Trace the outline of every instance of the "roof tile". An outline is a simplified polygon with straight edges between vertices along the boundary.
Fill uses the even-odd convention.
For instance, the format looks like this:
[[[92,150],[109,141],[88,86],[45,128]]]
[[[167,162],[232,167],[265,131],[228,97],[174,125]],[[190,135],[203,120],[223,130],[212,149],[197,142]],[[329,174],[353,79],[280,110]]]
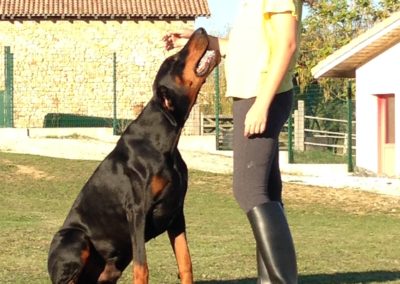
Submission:
[[[209,16],[210,12],[208,7],[207,0],[0,0],[0,20],[40,18],[96,18],[100,17],[111,18],[193,18],[200,16]]]

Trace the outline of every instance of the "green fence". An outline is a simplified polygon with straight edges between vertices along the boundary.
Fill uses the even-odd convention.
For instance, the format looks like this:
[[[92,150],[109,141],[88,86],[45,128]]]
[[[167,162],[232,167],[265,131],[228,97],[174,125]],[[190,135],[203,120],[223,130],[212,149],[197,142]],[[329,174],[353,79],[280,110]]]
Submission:
[[[14,127],[13,118],[13,92],[14,88],[13,84],[14,80],[13,75],[14,62],[13,55],[11,51],[10,47],[4,47],[4,83],[5,89],[0,91],[0,127]]]
[[[131,54],[114,52],[106,55],[83,49],[67,48],[55,51],[51,50],[33,49],[28,57],[24,54],[20,56],[15,51],[15,62],[8,46],[4,54],[4,76],[0,75],[0,79],[6,84],[0,83],[0,127],[36,128],[73,127],[112,127],[114,135],[122,132],[132,119],[136,118],[152,96],[152,85],[162,59],[154,58],[152,54],[143,59],[133,52]],[[200,135],[200,115],[191,115],[187,121],[183,134],[188,135]],[[195,106],[193,113],[200,114],[199,107]]]
[[[16,56],[16,63],[9,47],[4,48],[4,89],[0,87],[0,127],[113,127],[115,134],[121,133],[131,120],[139,113],[151,95],[152,76],[155,65],[137,65],[129,56],[115,53],[105,56],[89,53],[77,54],[67,49],[64,54],[55,53],[49,54],[45,51],[35,50],[29,58],[34,66],[40,67],[43,72],[39,75],[33,71],[39,69],[25,68],[29,62],[24,62]],[[185,129],[195,129],[183,133],[190,135],[215,135],[218,150],[232,150],[233,129],[231,101],[224,97],[226,86],[223,63],[208,80],[201,90],[194,113],[194,119],[186,121]],[[345,135],[341,138],[323,137],[331,144],[347,142],[346,155],[354,156],[354,144],[353,137],[355,130],[354,125],[335,121],[340,120],[350,121],[354,119],[354,103],[343,95],[326,100],[322,90],[318,85],[311,85],[304,90],[295,89],[295,107],[299,101],[304,101],[304,128],[309,130],[347,133],[347,141]],[[289,151],[290,162],[299,162],[300,152],[306,152],[316,148],[310,144],[320,143],[312,140],[318,138],[306,132],[304,139],[307,144],[304,150],[295,150],[296,141],[294,133],[295,125],[294,114],[285,126],[280,137],[280,149]],[[57,58],[69,56],[69,62],[57,61]],[[324,147],[334,154],[338,154],[335,147]],[[306,117],[323,117],[328,119],[310,119]],[[73,107],[69,107],[70,100],[74,100]],[[13,71],[18,71],[15,77]],[[35,85],[29,82],[35,80]]]
[[[324,95],[323,90],[320,85],[311,85],[302,92],[295,86],[295,99],[292,113],[280,136],[280,149],[288,151],[289,163],[302,163],[306,162],[311,163],[347,163],[349,172],[353,170],[353,160],[355,152],[355,126],[354,115],[355,111],[351,91],[351,85],[341,94],[334,98],[326,99]],[[215,120],[216,128],[215,132],[218,150],[232,150],[232,133],[233,127],[232,116],[224,115],[220,115],[216,106],[216,116]],[[216,89],[216,105],[218,105],[220,98],[217,86]],[[299,104],[303,109],[298,109]],[[204,117],[209,120],[209,117]]]

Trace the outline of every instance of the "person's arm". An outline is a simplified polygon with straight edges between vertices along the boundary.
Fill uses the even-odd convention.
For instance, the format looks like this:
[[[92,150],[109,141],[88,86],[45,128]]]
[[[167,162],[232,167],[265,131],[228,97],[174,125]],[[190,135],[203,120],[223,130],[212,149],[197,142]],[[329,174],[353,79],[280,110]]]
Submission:
[[[170,50],[184,46],[190,37],[194,30],[186,29],[179,32],[173,32],[166,34],[163,38],[164,43],[165,41],[165,48],[166,50]],[[226,50],[227,40],[225,39],[209,35],[208,34],[209,40],[209,45],[208,49],[211,50],[217,50],[220,52],[221,56],[225,56],[226,52]]]
[[[244,135],[248,137],[254,134],[259,134],[264,132],[266,127],[268,110],[273,99],[287,71],[293,56],[296,50],[297,42],[297,20],[290,11],[284,13],[277,13],[271,14],[270,19],[272,27],[272,35],[271,37],[274,42],[274,49],[271,50],[270,61],[268,67],[268,73],[263,73],[260,79],[258,89],[261,90],[257,95],[255,102],[246,115],[245,124],[245,130]]]

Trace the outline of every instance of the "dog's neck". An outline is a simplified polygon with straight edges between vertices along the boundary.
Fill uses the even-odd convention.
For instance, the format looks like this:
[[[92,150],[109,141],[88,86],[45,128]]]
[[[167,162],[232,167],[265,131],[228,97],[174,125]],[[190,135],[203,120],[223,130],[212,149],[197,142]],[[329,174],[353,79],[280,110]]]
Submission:
[[[126,133],[138,135],[145,137],[155,137],[150,141],[155,141],[153,146],[163,152],[170,152],[176,149],[183,126],[179,123],[173,115],[166,110],[157,102],[153,100],[150,100],[136,120],[127,128]],[[136,127],[137,124],[144,126],[140,128]],[[156,137],[164,137],[161,139]]]
[[[153,102],[155,108],[159,108],[157,109],[163,114],[166,119],[173,127],[182,128],[183,128],[183,126],[184,122],[178,122],[178,121],[171,111],[170,111],[164,107],[166,106],[161,105],[157,102],[156,101],[152,101],[152,104]]]

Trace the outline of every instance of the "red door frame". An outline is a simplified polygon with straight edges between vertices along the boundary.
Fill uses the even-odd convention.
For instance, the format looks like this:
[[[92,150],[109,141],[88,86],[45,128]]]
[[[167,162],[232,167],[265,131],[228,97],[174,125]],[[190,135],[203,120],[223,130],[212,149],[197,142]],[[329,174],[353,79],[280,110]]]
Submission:
[[[378,102],[378,173],[382,175],[383,167],[382,163],[383,161],[383,157],[382,159],[383,153],[383,148],[384,144],[388,144],[388,137],[389,119],[389,115],[388,110],[389,106],[389,98],[394,98],[394,94],[379,94],[378,96],[377,94]]]

